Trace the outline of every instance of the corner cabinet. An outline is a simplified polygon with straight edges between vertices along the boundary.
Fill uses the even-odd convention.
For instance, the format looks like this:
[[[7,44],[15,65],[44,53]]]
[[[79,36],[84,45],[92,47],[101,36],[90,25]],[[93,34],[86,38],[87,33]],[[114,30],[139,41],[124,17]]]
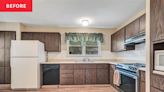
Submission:
[[[22,32],[21,37],[22,40],[38,40],[44,43],[45,45],[45,50],[49,52],[60,52],[61,50],[61,37],[60,33],[52,33],[48,32],[50,33],[46,32]]]

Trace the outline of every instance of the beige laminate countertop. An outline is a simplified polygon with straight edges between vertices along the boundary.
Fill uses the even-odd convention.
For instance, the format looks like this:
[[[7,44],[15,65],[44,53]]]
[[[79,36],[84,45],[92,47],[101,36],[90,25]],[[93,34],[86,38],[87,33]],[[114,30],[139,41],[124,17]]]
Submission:
[[[127,63],[134,63],[134,61],[122,60],[97,60],[87,61],[73,60],[51,60],[53,61],[43,62],[39,64],[114,64]],[[143,68],[143,70],[144,70],[144,69]]]
[[[43,62],[39,64],[118,64],[122,62],[116,62],[112,61],[114,62],[110,61],[60,61],[56,62],[58,61],[55,61],[51,62]]]
[[[144,71],[146,71],[146,67],[142,68],[139,68],[139,70]]]

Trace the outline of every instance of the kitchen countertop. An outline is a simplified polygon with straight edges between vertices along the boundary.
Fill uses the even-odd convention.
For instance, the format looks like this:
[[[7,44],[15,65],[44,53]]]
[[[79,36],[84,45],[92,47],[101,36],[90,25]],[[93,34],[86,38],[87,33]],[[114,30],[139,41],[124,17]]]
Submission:
[[[146,71],[146,67],[142,68],[139,68],[139,70],[144,71]]]
[[[118,64],[122,62],[116,62],[112,61],[114,62],[110,61],[55,61],[51,62],[43,62],[40,64]]]
[[[107,59],[102,60],[104,59],[100,60],[93,60],[89,61],[75,60],[53,60],[46,62],[42,62],[39,64],[114,64],[117,65],[115,64],[125,63],[134,63],[134,61],[132,62],[132,60],[121,60]]]

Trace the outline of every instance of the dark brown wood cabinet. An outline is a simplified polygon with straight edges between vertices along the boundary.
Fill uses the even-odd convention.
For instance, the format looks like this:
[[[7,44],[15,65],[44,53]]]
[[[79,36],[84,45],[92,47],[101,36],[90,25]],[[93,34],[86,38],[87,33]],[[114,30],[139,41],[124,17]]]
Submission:
[[[163,22],[164,16],[164,10],[163,12],[164,6],[164,1],[162,0],[149,0],[151,1],[150,4],[151,2],[150,7],[150,13],[151,11],[150,16],[150,20],[151,24],[150,22],[150,28],[152,36],[151,39],[152,37],[152,41],[155,41],[164,40],[164,20]]]
[[[21,40],[33,40],[33,33],[31,32],[22,32],[21,35]]]
[[[61,64],[60,67],[60,84],[63,85],[73,85],[74,83],[74,72],[73,68],[74,70],[74,65],[70,64]]]
[[[86,84],[96,84],[97,77],[96,74],[96,68],[94,69],[86,69]]]
[[[151,86],[150,84],[151,90],[150,92],[164,92],[164,76],[159,74],[153,73],[154,69],[155,60],[154,56],[155,58],[155,50],[164,50],[164,20],[163,22],[164,18],[164,0],[150,0],[150,41],[151,39],[150,44],[150,80]]]
[[[142,33],[146,31],[146,14],[145,14],[139,18],[140,22],[140,28],[139,33]]]
[[[11,40],[15,40],[16,38],[16,32],[12,32],[12,31],[10,32],[6,31],[2,32],[4,31],[0,31],[0,84],[10,84],[11,80],[11,76],[10,78],[11,74],[10,61],[10,52],[11,44]]]
[[[112,52],[122,51],[126,50],[125,47],[124,43],[125,41],[125,29],[124,28],[120,30],[115,33],[111,36],[111,44],[112,42],[111,48]]]
[[[85,74],[85,69],[76,69],[78,70],[74,70],[74,84],[77,85],[85,84],[86,78],[85,80],[86,72]]]
[[[113,77],[115,69],[115,65],[111,64],[109,66],[109,71],[110,77],[109,75],[110,80],[110,84],[113,86],[114,86],[113,81]]]
[[[0,84],[4,84],[5,82],[5,69],[4,71],[5,68],[4,67],[0,67]]]
[[[131,23],[130,24],[126,26],[126,39],[130,38],[138,34],[140,29],[140,23],[139,19],[137,19]]]
[[[40,32],[22,32],[22,37],[21,35],[22,38],[20,39],[25,40],[38,40],[44,43],[45,43],[45,47],[46,51],[51,52],[60,52],[61,50],[61,37],[60,33],[54,33]]]
[[[109,74],[108,70],[109,72],[108,64],[61,64],[60,67],[60,84],[63,85],[67,85],[71,84],[72,86],[72,84],[76,85],[89,84],[108,84],[109,82]]]
[[[115,33],[111,35],[111,51],[114,52],[118,52],[128,50],[134,50],[135,48],[135,46],[133,45],[125,46],[125,28],[123,28],[121,29]]]
[[[146,92],[145,87],[146,89],[145,80],[145,71],[141,71],[140,69],[139,74],[139,92]]]
[[[97,84],[108,84],[109,82],[108,73],[108,69],[97,69]]]
[[[60,52],[61,48],[60,49],[61,45],[61,37],[59,36],[62,36],[58,33],[46,33],[45,38],[46,51],[51,51]]]

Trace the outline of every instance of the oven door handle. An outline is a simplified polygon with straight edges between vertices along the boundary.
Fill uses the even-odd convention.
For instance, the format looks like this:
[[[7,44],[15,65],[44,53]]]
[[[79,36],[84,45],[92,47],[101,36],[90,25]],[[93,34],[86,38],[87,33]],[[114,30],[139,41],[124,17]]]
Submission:
[[[122,71],[119,70],[120,74],[122,74],[126,76],[130,77],[134,79],[137,79],[137,76],[131,74],[126,72]]]

